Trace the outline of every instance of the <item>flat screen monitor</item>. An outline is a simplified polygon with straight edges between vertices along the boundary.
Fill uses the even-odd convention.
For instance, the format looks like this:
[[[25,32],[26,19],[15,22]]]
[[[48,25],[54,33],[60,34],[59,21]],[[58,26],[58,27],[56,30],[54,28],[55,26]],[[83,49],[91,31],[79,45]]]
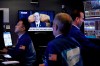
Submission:
[[[84,28],[84,32],[86,36],[86,37],[91,38],[99,38],[100,40],[100,1],[98,0],[94,0],[96,1],[84,1],[84,9],[85,15]]]
[[[11,34],[10,32],[3,32],[3,36],[4,42],[5,47],[9,47],[13,45],[12,43]]]
[[[31,26],[30,27],[29,31],[52,31],[52,27],[53,21],[55,15],[54,11],[41,11],[27,10],[19,10],[18,13],[18,19],[25,18],[29,20]],[[40,19],[39,23],[37,20],[36,22],[37,16],[34,15],[38,15],[35,13],[39,13],[39,18],[40,16],[39,21]]]
[[[100,19],[90,19],[92,20],[88,19],[90,20],[85,20],[84,23],[84,32],[87,38],[99,38],[100,40]]]
[[[100,18],[100,1],[98,0],[94,0],[96,1],[85,1],[84,4],[84,9],[85,15],[85,19],[98,18]]]

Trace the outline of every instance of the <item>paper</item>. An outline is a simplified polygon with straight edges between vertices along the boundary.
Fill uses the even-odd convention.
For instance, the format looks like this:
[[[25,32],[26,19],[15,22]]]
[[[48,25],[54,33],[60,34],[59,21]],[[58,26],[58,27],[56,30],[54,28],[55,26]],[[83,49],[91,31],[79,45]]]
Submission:
[[[1,63],[5,65],[12,64],[19,64],[19,61],[5,61]]]

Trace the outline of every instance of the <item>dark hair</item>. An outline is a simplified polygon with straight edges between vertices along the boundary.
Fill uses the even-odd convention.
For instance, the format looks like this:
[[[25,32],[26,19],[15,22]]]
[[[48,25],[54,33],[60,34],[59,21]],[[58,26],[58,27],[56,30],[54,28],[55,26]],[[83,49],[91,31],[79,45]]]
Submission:
[[[65,35],[68,34],[69,30],[70,31],[72,23],[72,18],[70,17],[71,16],[66,13],[58,13],[55,17],[56,20],[59,20],[57,22],[59,31],[63,34]]]
[[[30,26],[30,22],[29,24],[28,19],[22,18],[23,19],[19,19],[18,21],[22,21],[25,28],[25,31],[29,31],[28,30]]]
[[[71,16],[73,20],[73,21],[77,18],[75,17],[80,17],[80,13],[83,11],[75,10],[74,10],[71,15]]]

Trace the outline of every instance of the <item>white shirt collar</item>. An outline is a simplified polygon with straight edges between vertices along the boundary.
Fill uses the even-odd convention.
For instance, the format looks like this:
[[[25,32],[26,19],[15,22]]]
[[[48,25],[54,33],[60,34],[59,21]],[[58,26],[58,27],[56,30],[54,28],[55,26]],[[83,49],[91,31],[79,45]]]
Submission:
[[[40,23],[40,21],[36,22],[35,21],[36,27],[39,27]]]
[[[17,37],[20,39],[23,34],[21,34]]]
[[[72,25],[74,26],[78,29],[80,29],[80,28],[73,24]]]
[[[55,39],[56,38],[61,35],[63,34],[60,34],[56,35]]]
[[[40,21],[34,23],[39,24],[40,24]]]

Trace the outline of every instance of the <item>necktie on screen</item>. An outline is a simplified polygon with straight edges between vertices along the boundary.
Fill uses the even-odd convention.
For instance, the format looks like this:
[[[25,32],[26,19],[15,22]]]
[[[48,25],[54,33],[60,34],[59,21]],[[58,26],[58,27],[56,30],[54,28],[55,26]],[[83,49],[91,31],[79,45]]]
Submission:
[[[36,24],[36,27],[39,27],[39,24]]]

